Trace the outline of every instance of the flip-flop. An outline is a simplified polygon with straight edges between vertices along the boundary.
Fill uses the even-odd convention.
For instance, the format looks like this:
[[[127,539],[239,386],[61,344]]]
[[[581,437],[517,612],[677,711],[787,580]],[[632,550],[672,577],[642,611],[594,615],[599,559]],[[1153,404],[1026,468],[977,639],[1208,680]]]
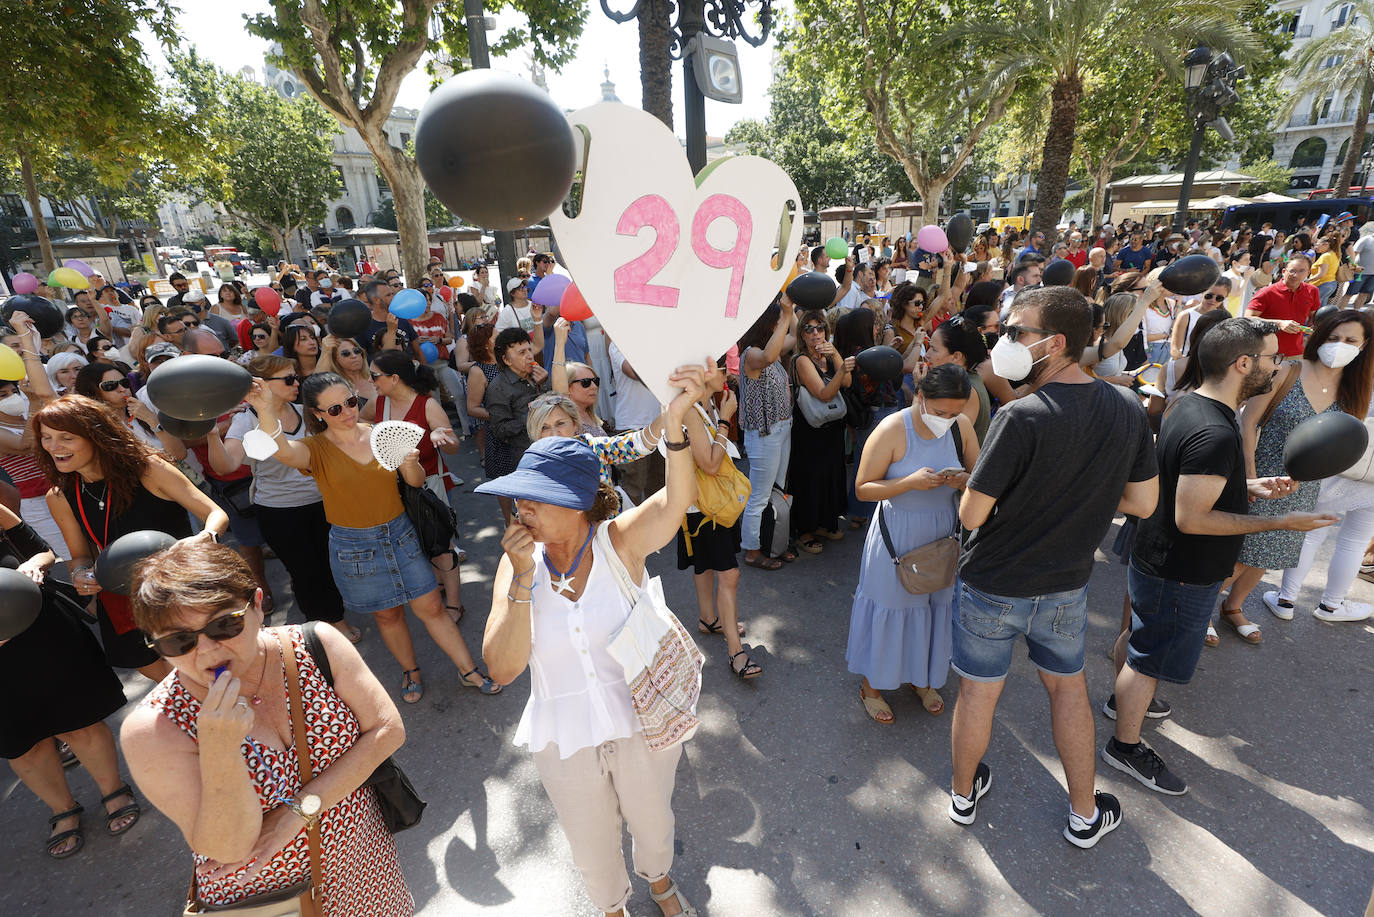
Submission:
[[[860,697],[866,712],[875,722],[884,725],[891,725],[895,719],[891,709],[881,695],[874,697],[864,695],[861,688]],[[887,719],[880,718],[880,714],[886,713]]]
[[[775,571],[781,569],[783,565],[779,560],[761,554],[752,560],[746,555],[744,559],[744,565],[770,571]]]
[[[1223,610],[1220,616],[1222,621],[1232,628],[1243,641],[1252,645],[1259,645],[1263,639],[1260,627],[1252,622],[1241,624],[1236,623],[1233,619],[1234,616],[1239,615],[1243,616],[1243,611],[1234,611],[1230,612]]]
[[[927,687],[919,687],[913,685],[912,689],[920,699],[925,710],[933,716],[939,716],[944,711],[944,702],[936,689]]]

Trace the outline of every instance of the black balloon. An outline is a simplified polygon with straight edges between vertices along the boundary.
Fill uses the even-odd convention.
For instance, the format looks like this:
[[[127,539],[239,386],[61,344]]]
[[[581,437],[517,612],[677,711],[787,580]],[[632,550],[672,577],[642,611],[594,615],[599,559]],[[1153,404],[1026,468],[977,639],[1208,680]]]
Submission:
[[[356,299],[348,299],[335,304],[329,311],[327,322],[329,332],[336,338],[344,338],[355,337],[367,331],[371,325],[371,311],[367,305]]]
[[[1221,267],[1211,258],[1200,253],[1183,257],[1170,263],[1159,275],[1160,282],[1166,290],[1179,295],[1197,295],[1205,292],[1221,278]]]
[[[799,275],[788,284],[785,291],[787,296],[799,310],[824,310],[830,306],[838,288],[836,281],[828,274],[818,271],[811,271]]]
[[[1042,272],[1042,282],[1045,287],[1058,286],[1071,286],[1077,269],[1074,263],[1065,259],[1054,259],[1045,265]]]
[[[1285,472],[1296,481],[1313,481],[1336,475],[1352,467],[1363,456],[1369,441],[1368,431],[1363,421],[1342,411],[1321,413],[1304,420],[1294,429],[1285,442],[1283,455]]]
[[[26,630],[38,616],[43,600],[39,586],[26,576],[14,569],[0,569],[0,640],[9,640]]]
[[[1340,311],[1339,307],[1333,304],[1329,304],[1319,308],[1313,315],[1311,324],[1314,327],[1319,324],[1324,320]]]
[[[901,377],[903,373],[903,358],[900,352],[889,346],[879,345],[865,349],[856,355],[856,367],[872,381],[878,383],[893,381]]]
[[[31,318],[41,337],[49,337],[61,333],[65,325],[65,312],[50,300],[34,294],[22,294],[9,297],[0,308],[0,317],[8,321],[14,312],[23,312]]]
[[[94,575],[102,589],[123,595],[130,595],[133,579],[133,567],[142,560],[174,544],[177,539],[164,532],[153,530],[144,530],[128,533],[109,544],[96,560]]]
[[[149,378],[147,385],[149,396],[159,411],[172,417],[190,421],[213,419],[235,408],[251,390],[253,379],[245,367],[213,355],[180,355],[163,364]]]
[[[179,439],[188,440],[198,439],[208,434],[216,425],[216,418],[210,418],[203,420],[183,420],[159,411],[157,415],[159,423],[165,431]]]
[[[966,251],[973,237],[975,228],[971,218],[966,214],[960,213],[953,216],[948,222],[945,228],[945,233],[951,250],[956,254]]]
[[[522,229],[539,222],[561,206],[571,187],[576,169],[576,154],[570,123],[549,95],[525,80],[489,69],[473,69],[450,78],[433,92],[419,113],[414,136],[416,162],[424,179],[437,198],[459,217],[478,226],[500,230]]]

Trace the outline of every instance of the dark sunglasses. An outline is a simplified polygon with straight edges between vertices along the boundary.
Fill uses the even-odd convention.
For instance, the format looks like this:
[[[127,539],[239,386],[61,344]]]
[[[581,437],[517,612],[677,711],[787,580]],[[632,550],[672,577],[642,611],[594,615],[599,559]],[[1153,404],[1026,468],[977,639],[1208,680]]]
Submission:
[[[252,340],[269,340],[269,334],[259,332],[251,335]]]
[[[279,381],[289,386],[297,384],[300,380],[300,376],[294,373],[293,373],[280,377],[271,377],[265,381]]]
[[[1008,325],[1002,331],[1002,336],[1015,343],[1023,333],[1031,333],[1040,334],[1051,336],[1058,333],[1051,330],[1028,326],[1012,326]]]
[[[360,356],[363,352],[355,350],[348,350],[340,349],[338,352],[338,356],[343,357],[349,357]]]
[[[1202,298],[1206,301],[1224,301],[1227,297],[1223,294],[1218,294],[1206,293]]]
[[[827,329],[822,325],[809,324],[803,327],[803,333],[809,334],[812,333],[825,333]]]
[[[147,645],[163,657],[180,657],[190,652],[197,646],[201,633],[218,643],[239,636],[245,628],[247,607],[241,610],[222,615],[209,621],[203,628],[193,631],[178,631],[146,641]]]
[[[336,417],[340,416],[345,408],[353,409],[359,407],[360,401],[357,395],[353,395],[340,403],[332,405],[322,412],[332,417]]]
[[[104,392],[113,392],[118,388],[131,389],[130,382],[126,379],[122,378],[117,380],[103,381],[99,383],[99,389]]]
[[[580,385],[584,388],[589,388],[593,386],[599,386],[600,382],[599,376],[594,376],[572,380],[572,384]]]
[[[191,328],[197,328],[202,324],[198,321],[189,321],[183,320],[184,327]]]
[[[112,345],[104,345],[102,346],[97,346],[91,349],[95,353],[104,353],[117,349]]]

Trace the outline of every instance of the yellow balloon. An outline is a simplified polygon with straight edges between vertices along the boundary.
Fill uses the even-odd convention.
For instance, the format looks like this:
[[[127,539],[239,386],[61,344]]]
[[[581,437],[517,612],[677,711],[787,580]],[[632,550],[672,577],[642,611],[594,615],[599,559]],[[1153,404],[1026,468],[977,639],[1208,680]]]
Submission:
[[[18,381],[26,378],[26,371],[22,359],[19,354],[9,347],[4,345],[0,345],[0,380],[9,381]]]
[[[89,289],[90,285],[88,279],[73,268],[62,267],[57,269],[53,273],[53,279],[61,286],[72,290]]]

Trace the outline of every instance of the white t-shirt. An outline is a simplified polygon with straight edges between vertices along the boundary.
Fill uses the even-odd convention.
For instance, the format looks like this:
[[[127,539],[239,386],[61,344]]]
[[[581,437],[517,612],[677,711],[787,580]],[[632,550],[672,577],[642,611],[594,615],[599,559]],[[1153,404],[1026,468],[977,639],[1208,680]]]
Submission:
[[[852,284],[848,292],[841,298],[836,307],[841,309],[850,310],[857,308],[864,302],[871,297],[856,284]]]
[[[502,306],[498,315],[495,326],[497,333],[508,328],[520,327],[527,332],[532,332],[534,327],[534,319],[532,318],[530,306],[528,304],[522,308],[511,305]]]
[[[1374,235],[1362,235],[1352,248],[1356,257],[1361,274],[1374,273]]]
[[[322,496],[314,479],[272,457],[261,461],[256,461],[246,456],[244,461],[253,472],[252,501],[262,506],[278,508],[292,508],[322,502]],[[258,416],[245,409],[235,416],[224,438],[242,441],[246,433],[257,427]],[[287,440],[299,441],[307,435],[300,408],[293,404],[288,406],[301,419],[296,432],[284,434]]]
[[[609,352],[615,383],[615,396],[614,419],[616,429],[620,431],[638,429],[649,425],[662,412],[657,398],[643,382],[631,378],[622,370],[626,358],[612,342]]]

